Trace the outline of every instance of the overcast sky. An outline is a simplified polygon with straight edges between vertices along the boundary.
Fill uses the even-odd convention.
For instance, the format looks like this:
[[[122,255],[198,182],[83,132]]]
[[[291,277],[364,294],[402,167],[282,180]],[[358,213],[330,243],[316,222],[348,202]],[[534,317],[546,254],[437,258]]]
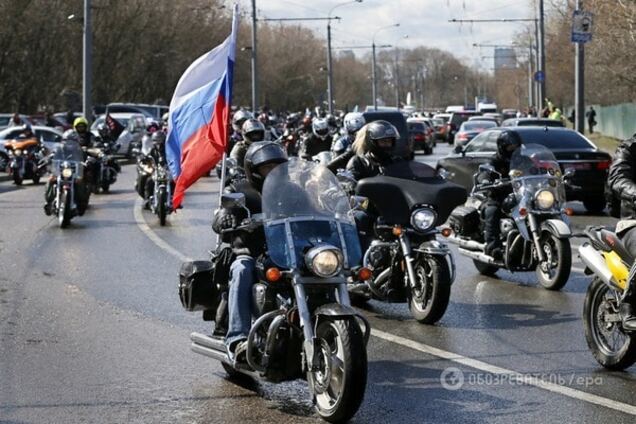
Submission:
[[[332,43],[333,47],[366,44],[371,44],[371,38],[376,29],[399,22],[401,27],[380,31],[376,38],[376,44],[390,44],[409,49],[418,46],[435,47],[452,52],[469,65],[474,65],[476,61],[480,61],[482,66],[489,68],[493,67],[493,59],[482,60],[480,56],[493,56],[493,48],[474,48],[472,43],[509,44],[515,32],[520,31],[526,23],[483,23],[467,24],[449,23],[449,19],[534,18],[533,0],[363,0],[362,4],[353,3],[337,8],[332,15],[343,19],[333,24]],[[325,16],[333,6],[346,3],[350,0],[256,0],[259,17],[275,18],[284,17],[310,17]],[[326,38],[326,22],[302,24],[321,32]],[[251,0],[240,0],[244,12],[251,12]]]

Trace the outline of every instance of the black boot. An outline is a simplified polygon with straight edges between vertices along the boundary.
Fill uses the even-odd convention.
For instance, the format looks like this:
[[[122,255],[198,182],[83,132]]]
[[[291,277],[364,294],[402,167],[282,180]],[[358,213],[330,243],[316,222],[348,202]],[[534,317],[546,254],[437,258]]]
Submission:
[[[50,203],[46,202],[43,207],[44,211],[47,216],[51,216],[52,215],[52,211]]]
[[[623,329],[630,332],[636,331],[636,317],[633,312],[633,307],[629,302],[625,302],[620,304],[620,316],[622,321]]]
[[[487,244],[485,248],[485,254],[490,256],[497,260],[499,260],[503,259],[503,250],[501,242],[498,239],[497,241],[493,241]]]

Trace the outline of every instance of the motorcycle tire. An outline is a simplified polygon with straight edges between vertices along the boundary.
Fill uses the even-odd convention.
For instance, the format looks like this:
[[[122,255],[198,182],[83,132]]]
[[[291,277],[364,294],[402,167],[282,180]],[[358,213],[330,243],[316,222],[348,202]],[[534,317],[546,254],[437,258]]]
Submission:
[[[13,175],[13,180],[14,184],[18,186],[22,185],[23,179],[19,172],[13,172],[12,177]]]
[[[412,289],[409,300],[409,308],[413,316],[419,323],[426,324],[433,324],[440,320],[444,314],[448,306],[450,300],[451,286],[451,274],[445,259],[434,256],[421,256],[414,264],[414,268],[419,284],[426,284],[426,291],[422,293],[421,290]]]
[[[109,193],[110,185],[110,183],[104,182],[103,184],[102,182],[101,188],[104,194],[105,193]]]
[[[321,321],[316,330],[316,336],[322,344],[321,355],[323,365],[331,365],[329,372],[308,372],[309,384],[313,387],[315,408],[319,416],[327,422],[346,422],[356,413],[362,402],[366,388],[367,374],[367,354],[363,334],[355,318],[341,319],[332,319],[328,318]],[[332,376],[335,371],[339,374],[337,379],[330,378],[328,382],[323,381],[321,377]],[[341,382],[339,393],[335,393],[336,388],[330,386],[334,382]]]
[[[499,269],[499,267],[482,262],[475,259],[473,259],[473,262],[475,267],[480,274],[486,276],[491,277],[495,276],[496,273]]]
[[[70,224],[71,216],[71,200],[69,196],[67,191],[63,191],[60,198],[60,204],[58,207],[58,220],[60,228],[66,228]]]
[[[568,239],[561,239],[549,232],[544,232],[541,237],[540,242],[545,254],[551,256],[556,255],[556,259],[550,261],[557,264],[554,267],[554,275],[547,275],[542,269],[542,264],[538,264],[536,270],[537,278],[542,287],[548,290],[555,291],[562,289],[568,281],[570,275],[572,258],[571,247]],[[546,252],[546,246],[548,246],[550,252]]]
[[[35,174],[32,179],[33,184],[35,185],[39,184],[40,180],[40,176],[39,174]]]
[[[157,204],[157,213],[159,217],[160,225],[164,227],[166,223],[167,211],[167,194],[165,188],[160,188],[158,195],[159,198]]]
[[[601,316],[608,306],[612,306],[613,309],[618,307],[617,302],[612,302],[605,297],[611,293],[611,289],[599,278],[596,276],[588,287],[584,304],[583,313],[583,318],[585,337],[589,348],[596,361],[602,366],[611,370],[623,370],[636,363],[636,335],[623,333],[620,323],[611,323],[608,327],[607,323],[599,322]],[[608,339],[607,334],[608,328],[620,332],[620,335],[625,337],[623,344],[619,347],[613,347],[608,345]],[[611,310],[612,313],[618,313],[614,310]]]

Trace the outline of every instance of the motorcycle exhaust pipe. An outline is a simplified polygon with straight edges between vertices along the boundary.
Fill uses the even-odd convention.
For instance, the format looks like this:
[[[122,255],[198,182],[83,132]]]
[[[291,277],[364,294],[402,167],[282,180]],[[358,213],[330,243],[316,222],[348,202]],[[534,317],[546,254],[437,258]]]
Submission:
[[[481,252],[470,250],[465,249],[460,247],[459,250],[460,254],[464,255],[471,258],[490,265],[495,265],[500,267],[504,267],[504,264],[496,260],[492,257]]]
[[[579,255],[581,259],[588,268],[606,284],[618,290],[623,291],[623,290],[614,280],[613,275],[606,263],[605,259],[595,248],[588,244],[584,244],[578,248]]]
[[[225,345],[223,341],[219,339],[212,338],[203,334],[194,332],[189,336],[193,344],[217,351],[221,352],[224,355],[226,355],[226,350]]]
[[[479,250],[483,251],[485,248],[485,243],[480,243],[476,241],[463,239],[453,235],[452,235],[447,238],[449,242],[459,246],[461,248],[467,249],[472,251]]]

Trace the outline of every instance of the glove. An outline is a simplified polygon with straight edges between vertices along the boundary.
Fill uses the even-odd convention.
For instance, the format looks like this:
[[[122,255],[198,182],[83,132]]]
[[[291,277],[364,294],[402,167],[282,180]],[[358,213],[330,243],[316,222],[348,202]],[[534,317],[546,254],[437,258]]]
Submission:
[[[226,215],[222,216],[219,222],[219,225],[221,229],[229,229],[233,228],[237,226],[237,221],[235,216],[231,214],[224,214]]]

